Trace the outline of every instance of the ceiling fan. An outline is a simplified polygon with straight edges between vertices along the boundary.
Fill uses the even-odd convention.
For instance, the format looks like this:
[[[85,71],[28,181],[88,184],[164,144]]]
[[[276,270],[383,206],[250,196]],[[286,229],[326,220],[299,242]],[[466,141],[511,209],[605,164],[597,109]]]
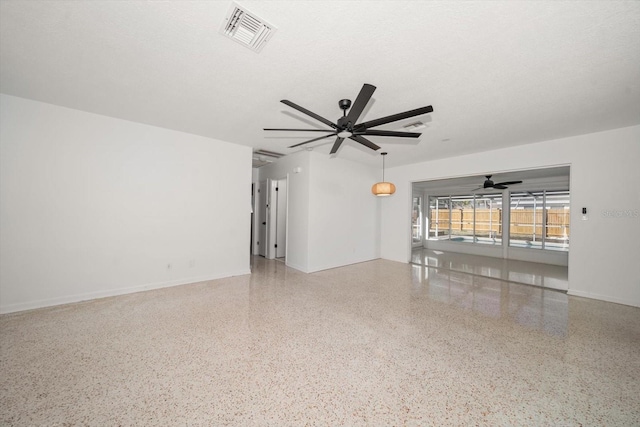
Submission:
[[[487,175],[485,180],[483,184],[483,186],[477,188],[471,191],[476,191],[482,189],[492,188],[497,189],[507,189],[508,184],[509,185],[513,185],[522,183],[524,181],[507,181],[503,182],[495,183],[491,180],[492,175]]]
[[[349,99],[343,99],[338,102],[339,106],[343,111],[343,115],[335,123],[312,112],[288,100],[281,100],[281,102],[323,123],[331,128],[326,130],[316,129],[285,129],[265,128],[264,131],[294,131],[331,132],[321,136],[288,147],[293,148],[333,136],[337,137],[331,150],[330,154],[336,153],[346,138],[353,140],[373,150],[380,150],[379,146],[368,140],[363,136],[383,136],[413,138],[418,138],[422,133],[410,132],[404,132],[370,129],[378,126],[416,116],[433,112],[432,105],[404,112],[357,124],[358,119],[375,91],[376,87],[369,84],[364,84],[353,105]]]

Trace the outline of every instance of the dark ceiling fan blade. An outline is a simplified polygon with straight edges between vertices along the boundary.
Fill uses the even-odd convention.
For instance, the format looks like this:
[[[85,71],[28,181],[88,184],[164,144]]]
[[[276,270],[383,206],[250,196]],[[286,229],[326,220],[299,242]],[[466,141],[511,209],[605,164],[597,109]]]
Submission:
[[[281,102],[319,121],[333,128],[337,128],[336,124],[333,123],[327,119],[320,116],[288,100],[281,100]]]
[[[390,131],[380,130],[366,129],[360,132],[356,132],[357,135],[385,136],[395,137],[416,138],[420,137],[422,133],[410,132],[404,132]]]
[[[505,186],[519,184],[523,182],[524,181],[510,181],[506,182],[503,182],[497,183],[493,186],[499,186],[497,185]]]
[[[363,137],[359,135],[353,135],[349,138],[371,149],[375,150],[379,150],[381,148],[380,147]]]
[[[263,128],[264,131],[295,131],[316,132],[328,132],[332,130],[326,129],[297,129],[269,128]]]
[[[305,141],[288,147],[289,148],[293,148],[306,144],[320,140],[331,136],[334,136],[338,133],[332,133],[320,137]]]
[[[484,189],[484,187],[480,187],[476,188],[470,191],[473,192]]]
[[[506,189],[509,188],[501,184],[494,184],[492,188],[497,189]]]
[[[353,130],[359,131],[365,129],[374,127],[400,120],[416,116],[433,112],[432,106],[428,106],[420,108],[388,116],[359,124]]]
[[[375,86],[368,84],[364,84],[355,101],[352,106],[347,115],[347,122],[351,122],[352,125],[355,125],[358,119],[371,98],[376,88]]]
[[[330,154],[335,154],[338,150],[344,140],[344,138],[340,137],[338,137],[335,142],[330,152]]]

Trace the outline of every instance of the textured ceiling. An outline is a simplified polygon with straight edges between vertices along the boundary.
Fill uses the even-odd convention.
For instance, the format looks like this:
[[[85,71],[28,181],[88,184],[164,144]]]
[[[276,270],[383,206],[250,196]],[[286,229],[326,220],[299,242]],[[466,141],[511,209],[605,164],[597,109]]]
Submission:
[[[305,134],[264,133],[263,127],[323,127],[278,101],[288,99],[334,121],[341,115],[337,102],[344,97],[354,100],[364,82],[378,87],[362,118],[368,120],[428,105],[434,106],[434,113],[416,118],[427,124],[420,139],[411,141],[380,137],[369,138],[388,152],[387,167],[398,165],[640,124],[640,1],[534,2],[304,1],[239,1],[240,5],[276,26],[278,31],[259,54],[220,35],[219,30],[231,3],[226,1],[0,1],[0,89],[3,93],[288,154],[297,150],[286,147],[304,140]],[[337,156],[376,166],[380,163],[378,154],[351,141],[343,145]],[[333,141],[329,139],[309,145],[328,155]],[[416,119],[381,127],[394,130]]]

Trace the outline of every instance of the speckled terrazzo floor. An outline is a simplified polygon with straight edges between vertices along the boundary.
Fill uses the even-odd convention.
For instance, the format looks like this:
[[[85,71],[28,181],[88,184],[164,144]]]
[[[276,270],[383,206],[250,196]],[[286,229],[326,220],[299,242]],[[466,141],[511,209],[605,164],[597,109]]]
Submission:
[[[569,289],[568,280],[568,268],[564,266],[545,264],[484,256],[466,254],[422,248],[413,248],[411,256],[411,263],[473,274],[481,276],[565,291]]]
[[[89,425],[300,426],[473,425],[506,426],[629,426],[640,425],[640,309],[568,296],[564,293],[448,270],[379,260],[307,275],[285,267],[283,263],[255,257],[253,275],[232,278],[0,316],[0,425]]]

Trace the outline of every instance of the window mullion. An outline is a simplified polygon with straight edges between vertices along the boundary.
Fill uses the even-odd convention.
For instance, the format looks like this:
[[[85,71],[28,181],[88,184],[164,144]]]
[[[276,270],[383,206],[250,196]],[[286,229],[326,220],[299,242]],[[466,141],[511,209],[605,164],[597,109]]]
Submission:
[[[546,201],[546,190],[543,190],[543,196],[542,217],[542,236],[541,249],[545,250],[545,245],[547,230],[547,222]]]
[[[473,242],[476,243],[477,243],[476,227],[476,194],[474,194],[473,197]]]

